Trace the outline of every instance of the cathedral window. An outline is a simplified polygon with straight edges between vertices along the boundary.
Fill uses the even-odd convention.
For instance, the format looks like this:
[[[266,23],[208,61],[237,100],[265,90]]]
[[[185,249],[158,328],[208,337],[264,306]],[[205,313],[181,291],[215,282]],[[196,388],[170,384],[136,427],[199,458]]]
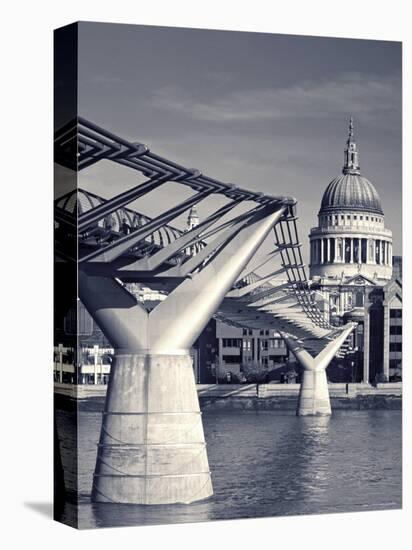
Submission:
[[[338,238],[337,241],[337,260],[343,261],[343,240],[342,238]]]
[[[375,251],[375,262],[378,264],[382,263],[381,262],[380,245],[381,240],[376,240]]]
[[[329,260],[330,262],[334,262],[335,260],[335,239],[331,238],[333,239],[330,239],[330,256]]]
[[[361,263],[367,264],[367,239],[363,238],[361,240]]]
[[[323,239],[323,263],[327,263],[328,262],[327,247],[327,239]]]
[[[363,307],[364,305],[364,295],[363,291],[357,291],[356,294],[355,298],[356,298],[355,306],[358,307]]]
[[[351,239],[347,238],[345,240],[345,263],[350,263],[351,257]]]
[[[369,245],[369,257],[372,262],[374,259],[374,241],[372,240],[370,240]]]
[[[358,239],[354,239],[353,243],[354,249],[354,254],[353,258],[355,263],[358,263],[359,251],[359,244]]]

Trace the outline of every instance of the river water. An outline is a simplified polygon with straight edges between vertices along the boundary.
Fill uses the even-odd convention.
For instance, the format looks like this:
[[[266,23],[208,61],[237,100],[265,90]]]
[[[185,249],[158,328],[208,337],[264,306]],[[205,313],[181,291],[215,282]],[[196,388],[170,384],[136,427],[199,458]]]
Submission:
[[[101,412],[83,411],[78,413],[78,470],[79,506],[78,527],[85,528],[191,522],[226,519],[390,509],[401,508],[401,411],[384,410],[334,411],[333,417],[313,417],[299,418],[289,411],[229,412],[203,412],[203,421],[214,490],[214,495],[209,500],[188,505],[144,506],[90,503],[90,494],[101,421]],[[75,487],[76,470],[70,462],[70,454],[74,452],[74,417],[72,413],[60,410],[56,415],[66,482],[69,489]],[[67,503],[63,511],[62,519],[69,518],[74,512],[74,504]]]

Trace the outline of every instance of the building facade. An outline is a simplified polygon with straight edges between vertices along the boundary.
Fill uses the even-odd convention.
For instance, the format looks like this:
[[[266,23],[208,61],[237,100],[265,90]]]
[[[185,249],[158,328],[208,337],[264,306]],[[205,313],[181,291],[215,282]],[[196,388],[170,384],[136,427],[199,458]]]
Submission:
[[[389,380],[402,370],[389,365],[401,364],[402,337],[400,328],[390,328],[391,293],[395,287],[398,300],[402,301],[400,258],[392,256],[392,233],[385,225],[385,218],[379,194],[372,183],[361,174],[358,150],[354,135],[353,117],[350,118],[349,133],[344,152],[344,161],[342,173],[330,182],[323,195],[318,216],[318,226],[311,229],[309,236],[310,244],[310,276],[313,289],[320,293],[324,301],[324,317],[333,324],[339,325],[352,321],[359,323],[344,346],[343,350],[328,370],[334,381],[373,382],[379,379]],[[392,309],[400,309],[398,303]]]
[[[403,318],[402,311],[402,276],[397,273],[385,287],[376,287],[368,290],[365,304],[364,327],[364,381],[370,382],[377,381],[397,381],[402,380],[402,322]]]
[[[353,119],[351,118],[344,156],[342,174],[331,181],[325,190],[318,215],[318,226],[310,230],[310,275],[313,280],[321,279],[346,280],[359,275],[382,285],[391,280],[392,268],[392,232],[385,227],[385,219],[380,198],[373,184],[360,173],[359,156],[353,130]],[[338,309],[342,314],[346,309],[348,304],[336,303]]]
[[[218,346],[217,366],[219,379],[224,379],[229,372],[235,381],[245,381],[252,378],[266,378],[275,379],[279,378],[282,372],[291,370],[289,363],[289,353],[281,336],[272,329],[249,329],[230,326],[220,321],[216,321],[216,335]]]

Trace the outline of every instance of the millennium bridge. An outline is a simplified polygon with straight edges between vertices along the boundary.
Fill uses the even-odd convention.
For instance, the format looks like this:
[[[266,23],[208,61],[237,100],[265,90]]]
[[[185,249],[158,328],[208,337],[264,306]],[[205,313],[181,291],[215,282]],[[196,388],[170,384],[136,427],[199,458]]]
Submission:
[[[326,368],[354,327],[353,323],[340,327],[331,326],[318,306],[306,275],[297,228],[297,201],[292,197],[270,196],[225,183],[157,155],[142,143],[130,142],[80,117],[55,133],[55,162],[71,174],[66,193],[57,192],[55,202],[55,273],[58,280],[78,279],[76,293],[115,350],[103,417],[94,478],[92,499],[98,502],[150,504],[189,503],[209,497],[213,492],[199,405],[189,350],[212,316],[232,325],[253,329],[270,327],[279,332],[302,367],[302,379],[297,408],[297,415],[331,415]],[[103,161],[120,165],[138,176],[139,183],[118,193],[109,188],[110,198],[82,192],[77,181],[79,175]],[[151,197],[159,207],[162,187],[171,183],[182,188],[188,197],[151,218],[133,207]],[[197,204],[212,204],[209,214],[198,224],[186,232],[173,225],[179,217]],[[129,283],[139,283],[165,294],[166,298],[149,309],[128,291]],[[112,184],[118,191],[118,178]]]

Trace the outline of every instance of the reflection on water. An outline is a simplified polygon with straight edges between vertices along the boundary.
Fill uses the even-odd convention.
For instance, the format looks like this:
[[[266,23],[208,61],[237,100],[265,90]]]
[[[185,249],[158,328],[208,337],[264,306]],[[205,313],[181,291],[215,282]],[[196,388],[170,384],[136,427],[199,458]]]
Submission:
[[[401,507],[401,411],[362,411],[335,411],[332,417],[298,417],[286,412],[235,412],[204,413],[203,418],[214,491],[214,495],[208,500],[187,505],[147,506],[104,504],[93,504],[90,500],[91,487],[101,420],[101,413],[85,411],[78,413],[78,445],[80,460],[77,472],[70,472],[69,454],[73,451],[74,438],[73,419],[70,412],[59,411],[57,419],[67,486],[74,490],[78,478],[79,496],[79,527],[84,528],[115,526],[189,522],[222,519],[366,510],[375,510]],[[68,517],[75,513],[74,504],[68,503],[63,516]]]

